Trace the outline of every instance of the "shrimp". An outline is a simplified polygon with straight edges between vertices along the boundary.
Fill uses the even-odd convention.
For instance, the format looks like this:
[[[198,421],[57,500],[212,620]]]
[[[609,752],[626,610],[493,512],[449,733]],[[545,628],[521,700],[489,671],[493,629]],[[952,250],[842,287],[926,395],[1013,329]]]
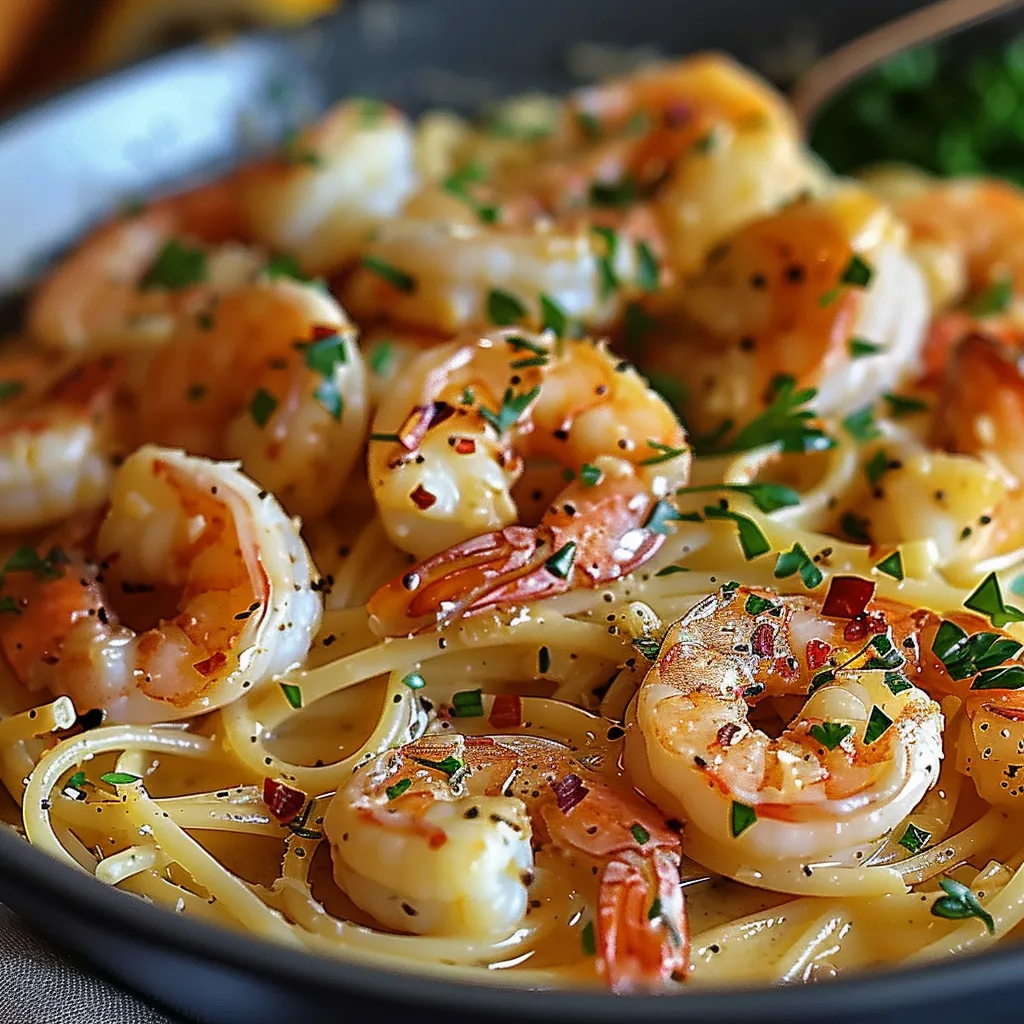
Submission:
[[[667,532],[663,513],[675,514],[663,501],[687,480],[690,455],[685,432],[664,400],[630,367],[590,340],[559,341],[549,333],[538,335],[506,330],[487,337],[469,336],[423,354],[413,362],[377,411],[368,459],[369,477],[380,517],[394,544],[426,561],[376,594],[369,608],[380,629],[406,631],[416,619],[459,610],[466,612],[560,592],[574,586],[599,586],[631,571],[656,551]],[[520,526],[510,489],[522,474],[526,458],[551,458],[580,476],[558,495],[536,529]]]
[[[98,229],[81,243],[38,287],[29,305],[26,322],[30,336],[43,345],[57,350],[98,355],[121,349],[152,348],[168,340],[181,316],[203,312],[218,294],[248,279],[266,260],[254,250],[228,241],[243,235],[233,190],[228,183],[219,183],[161,201]]]
[[[822,415],[842,415],[868,404],[916,366],[929,315],[928,297],[920,272],[903,252],[901,232],[886,209],[860,189],[841,186],[827,200],[795,202],[778,213],[750,223],[710,255],[700,276],[683,283],[669,303],[674,308],[643,347],[642,367],[675,378],[687,389],[683,412],[692,431],[706,435],[751,419],[773,396],[773,382],[780,376],[793,377],[799,387],[816,386],[815,410]],[[853,338],[876,347],[868,353],[850,351]]]
[[[344,269],[362,253],[372,232],[380,223],[395,216],[417,181],[412,130],[405,116],[390,106],[375,100],[356,100],[335,105],[322,120],[297,134],[281,158],[256,165],[239,175],[239,198],[253,236],[269,247],[293,254],[308,273],[334,273]]]
[[[46,554],[23,549],[15,570],[7,566],[2,595],[20,614],[0,616],[0,651],[15,677],[30,690],[69,695],[79,708],[102,708],[112,721],[149,723],[193,717],[224,705],[303,662],[323,612],[311,560],[295,526],[275,500],[239,472],[236,464],[218,463],[149,445],[133,453],[116,473],[109,507],[99,525],[64,549],[62,534]],[[171,618],[162,617],[169,607],[177,609]]]
[[[664,812],[683,816],[689,828],[740,851],[748,863],[822,857],[852,857],[856,846],[885,836],[909,814],[937,778],[942,754],[943,717],[937,704],[909,679],[920,672],[921,648],[903,643],[917,628],[909,609],[894,602],[878,601],[852,619],[836,620],[806,597],[781,597],[767,590],[730,586],[698,603],[666,632],[657,659],[639,688],[627,744],[627,766],[654,780],[649,794]],[[749,709],[757,696],[803,695],[812,693],[797,717],[774,740],[750,724]]]
[[[24,356],[0,358],[0,375],[14,406],[0,417],[0,531],[15,531],[50,526],[71,516],[97,508],[106,499],[112,477],[113,405],[120,367],[111,357],[64,372],[38,395],[30,390],[31,378],[47,380],[51,373],[52,357],[37,351]]]
[[[683,980],[689,969],[689,933],[680,881],[679,838],[648,803],[583,766],[565,747],[548,740],[526,736],[465,737],[431,736],[388,752],[358,769],[333,799],[323,822],[332,853],[335,879],[355,903],[389,927],[414,933],[505,937],[523,921],[534,876],[534,850],[553,849],[588,873],[599,874],[596,922],[598,969],[615,992],[664,991],[672,978]]]
[[[366,374],[351,323],[334,300],[316,287],[278,276],[236,290],[222,299],[208,321],[185,324],[173,343],[155,354],[148,368],[138,412],[139,440],[178,447],[213,458],[240,458],[244,471],[273,493],[290,512],[314,519],[335,504],[355,463],[362,455],[368,411]]]

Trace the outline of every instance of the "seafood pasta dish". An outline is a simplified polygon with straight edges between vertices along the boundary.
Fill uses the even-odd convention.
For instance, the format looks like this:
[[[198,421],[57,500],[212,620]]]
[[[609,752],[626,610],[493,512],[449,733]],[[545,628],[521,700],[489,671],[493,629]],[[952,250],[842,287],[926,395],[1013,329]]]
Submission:
[[[802,982],[973,953],[1018,936],[1024,916],[1024,571],[1024,193],[995,179],[938,179],[904,166],[839,179],[809,152],[781,95],[720,55],[701,55],[569,94],[510,100],[479,124],[439,111],[414,121],[380,100],[350,99],[229,178],[125,211],[80,240],[36,286],[21,331],[0,349],[2,588],[0,592],[0,812],[36,848],[135,897],[288,946],[380,966],[484,983],[686,995],[694,986]]]

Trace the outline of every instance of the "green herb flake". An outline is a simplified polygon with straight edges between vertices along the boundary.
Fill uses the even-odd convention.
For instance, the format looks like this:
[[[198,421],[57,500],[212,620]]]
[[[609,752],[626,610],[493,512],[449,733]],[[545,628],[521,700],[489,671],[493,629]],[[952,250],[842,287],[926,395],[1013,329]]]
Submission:
[[[809,735],[829,750],[835,750],[843,740],[853,732],[853,725],[843,724],[828,721],[809,727]]]
[[[192,248],[184,245],[175,239],[170,239],[165,244],[141,280],[140,289],[145,290],[157,288],[165,288],[171,290],[181,290],[203,282],[208,278],[208,261],[206,252],[201,249]]]
[[[863,288],[868,286],[873,276],[873,269],[859,254],[854,254],[851,258],[840,279],[841,283]]]
[[[758,821],[755,808],[733,800],[731,807],[730,823],[732,837],[737,838]]]
[[[791,549],[778,555],[773,575],[777,578],[787,578],[798,573],[807,589],[814,589],[823,582],[823,575],[799,543],[795,543]]]
[[[636,246],[637,270],[637,284],[643,291],[650,292],[656,291],[659,285],[661,269],[659,261],[646,241],[639,241]]]
[[[481,717],[484,713],[482,701],[482,690],[478,688],[474,690],[460,691],[452,695],[452,713],[454,717]]]
[[[752,616],[756,616],[763,613],[767,613],[778,616],[781,612],[781,605],[770,600],[755,594],[750,594],[747,598],[744,607],[745,613]]]
[[[848,350],[851,357],[855,359],[862,358],[878,354],[884,350],[883,346],[858,337],[851,337],[848,341]]]
[[[584,956],[596,956],[596,941],[594,925],[592,921],[588,921],[583,927],[581,931],[581,944]]]
[[[918,827],[911,822],[909,822],[903,836],[898,840],[898,844],[908,850],[911,854],[915,854],[925,847],[931,838],[931,833]]]
[[[901,550],[897,550],[875,565],[874,568],[896,580],[902,582],[905,577]]]
[[[879,431],[875,422],[873,408],[869,405],[855,411],[842,419],[841,424],[853,438],[859,442],[863,442],[879,436]]]
[[[1012,622],[1024,621],[1024,612],[1012,606],[1007,606],[1004,602],[996,573],[992,571],[981,583],[971,595],[963,602],[965,607],[988,617],[994,627],[1001,628]]]
[[[647,439],[647,446],[659,454],[641,461],[639,465],[646,466],[657,465],[671,461],[688,453],[689,449],[685,448],[676,448],[656,441],[651,439]]]
[[[971,313],[976,316],[981,317],[993,316],[1006,312],[1012,302],[1013,294],[1013,282],[1011,277],[1005,276],[994,282],[974,298],[969,307]]]
[[[499,289],[493,289],[488,293],[487,305],[488,315],[491,322],[500,327],[517,325],[523,321],[527,314],[527,308],[518,297],[506,291]]]
[[[907,677],[899,672],[891,671],[887,671],[884,676],[884,683],[890,691],[895,695],[910,689],[913,685]]]
[[[937,899],[931,909],[932,915],[949,920],[961,920],[974,917],[982,921],[991,935],[995,935],[995,924],[991,915],[986,911],[970,888],[962,883],[945,877],[939,884],[945,894]]]
[[[480,408],[480,415],[501,436],[519,420],[533,401],[539,396],[541,389],[539,385],[528,392],[514,394],[511,388],[507,389],[504,395],[501,407],[495,412],[485,407]]]
[[[638,192],[636,184],[633,178],[626,176],[616,182],[607,182],[599,181],[592,183],[590,190],[590,202],[592,206],[606,208],[621,208],[630,206],[638,199]]]
[[[26,385],[23,381],[13,380],[4,380],[0,382],[0,403],[7,402],[21,395],[26,389]]]
[[[927,403],[918,399],[893,393],[886,393],[883,397],[889,408],[890,415],[895,419],[900,419],[910,415],[928,411],[929,407]]]
[[[662,905],[659,897],[656,896],[648,912],[647,918],[652,921],[659,919],[662,915]]]
[[[106,773],[100,776],[101,781],[113,785],[128,785],[140,781],[140,776],[128,773],[114,771]]]
[[[687,567],[676,565],[669,565],[654,573],[655,578],[660,578],[682,573],[687,573],[691,571],[691,569]]]
[[[634,823],[630,828],[630,831],[633,837],[639,845],[645,845],[650,839],[650,834],[643,826],[638,823]]]
[[[386,376],[389,372],[393,363],[395,354],[393,343],[387,339],[374,344],[368,354],[367,360],[372,372],[378,376]]]
[[[431,769],[437,770],[442,772],[450,778],[465,768],[464,762],[453,756],[449,756],[440,761],[435,761],[419,758],[414,758],[415,762]]]
[[[563,580],[567,579],[572,571],[577,549],[576,542],[570,541],[547,559],[544,564],[545,569],[552,574]]]
[[[808,691],[808,695],[812,694],[818,689],[834,681],[836,677],[835,670],[827,669],[815,674],[810,683]]]
[[[865,466],[865,473],[870,484],[875,485],[889,469],[889,460],[884,451],[879,450],[872,457]]]
[[[303,705],[301,688],[298,685],[286,683],[279,683],[280,687],[289,705],[294,709],[300,709]]]
[[[398,433],[374,432],[369,435],[369,440],[376,442],[386,442],[395,443],[400,440]]]
[[[363,267],[375,274],[399,291],[405,294],[412,294],[416,288],[416,282],[413,276],[395,267],[391,264],[377,257],[368,255],[363,257],[361,262]]]
[[[259,388],[250,402],[249,411],[254,422],[261,428],[265,427],[279,404],[276,398],[265,389]]]
[[[419,672],[412,672],[403,677],[402,682],[407,687],[412,690],[418,690],[423,688],[427,684],[424,678]]]
[[[0,571],[2,575],[17,572],[32,572],[39,578],[59,578],[63,573],[57,566],[69,562],[68,557],[64,551],[57,547],[52,548],[46,555],[42,556],[32,546],[24,545],[19,547],[10,555]]]
[[[656,661],[660,651],[661,644],[659,640],[648,636],[641,636],[633,639],[632,643],[635,649],[640,653],[648,660],[652,662]]]
[[[86,782],[86,773],[82,770],[78,770],[70,776],[65,786],[81,791]]]
[[[881,709],[876,706],[872,706],[866,727],[864,737],[864,744],[869,745],[875,742],[892,726],[893,722]]]
[[[971,685],[970,690],[987,690],[991,689],[1010,690],[1018,690],[1024,687],[1024,667],[1017,665],[1012,665],[986,670],[980,673]]]
[[[786,507],[793,507],[799,505],[801,500],[799,493],[786,485],[768,482],[747,484],[716,484],[694,487],[686,487],[676,490],[677,494],[724,491],[743,494],[749,497],[758,510],[767,514]]]
[[[588,463],[584,463],[580,469],[579,478],[585,487],[592,487],[597,485],[601,479],[602,473],[601,469],[595,465]]]
[[[412,786],[412,779],[405,778],[391,786],[386,788],[385,792],[388,800],[391,801],[396,799],[406,792]]]
[[[614,263],[618,248],[618,235],[610,228],[599,226],[592,226],[591,232],[604,241],[604,252],[597,254],[598,273],[600,281],[600,293],[602,298],[606,298],[618,289],[619,283],[614,267]]]
[[[680,514],[666,499],[658,499],[644,524],[644,528],[654,533],[665,536],[671,535],[668,523],[681,520]]]
[[[771,546],[763,532],[756,522],[748,517],[717,506],[705,506],[704,513],[707,519],[728,519],[737,523],[740,546],[747,561],[752,560],[771,551]]]
[[[581,129],[588,141],[595,142],[601,140],[604,134],[604,128],[601,119],[595,114],[589,111],[582,110],[577,112],[576,117],[578,123]]]
[[[564,339],[569,335],[572,324],[571,318],[563,306],[551,296],[545,293],[541,293],[539,299],[542,323],[543,329],[552,331],[558,339]]]
[[[288,254],[279,254],[270,257],[264,269],[265,274],[271,279],[282,278],[291,279],[305,283],[311,279],[304,273],[295,256]]]

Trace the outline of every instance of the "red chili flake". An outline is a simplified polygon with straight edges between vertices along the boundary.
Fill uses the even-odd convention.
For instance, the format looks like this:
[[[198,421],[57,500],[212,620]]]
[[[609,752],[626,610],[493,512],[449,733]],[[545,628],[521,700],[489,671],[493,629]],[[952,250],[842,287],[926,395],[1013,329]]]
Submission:
[[[312,329],[312,340],[316,341],[323,340],[335,336],[339,333],[338,328],[326,325],[315,325]]]
[[[787,658],[777,658],[773,666],[773,672],[784,680],[789,681],[799,677],[799,668],[794,659],[792,661]]]
[[[416,406],[409,415],[398,431],[399,442],[409,451],[415,451],[419,446],[428,430],[444,421],[454,414],[454,407],[445,402],[436,401],[429,405]]]
[[[806,647],[806,657],[809,670],[815,671],[825,665],[832,651],[831,645],[819,639],[814,639],[809,641]]]
[[[832,579],[829,590],[821,609],[822,615],[832,618],[853,619],[864,612],[875,591],[875,582],[854,576],[837,576]]]
[[[420,483],[415,490],[409,495],[414,504],[421,510],[429,509],[437,500],[436,496],[424,488]]]
[[[571,773],[564,778],[556,782],[549,783],[555,794],[558,808],[563,814],[567,813],[585,798],[589,791],[583,784],[582,780],[576,773]]]
[[[263,801],[267,806],[272,816],[284,824],[288,824],[298,816],[306,801],[306,794],[270,778],[265,778],[262,791]]]
[[[220,668],[226,663],[227,659],[225,653],[221,651],[217,651],[208,658],[200,662],[194,663],[193,667],[202,677],[207,677]]]
[[[462,455],[474,454],[476,450],[476,444],[474,439],[470,438],[458,438],[454,447],[455,447],[455,453]]]
[[[499,729],[516,728],[522,724],[522,701],[518,695],[506,694],[499,694],[494,697],[490,714],[489,721],[492,726]]]
[[[770,656],[774,650],[774,632],[770,623],[766,622],[762,622],[756,628],[751,639],[751,646],[754,653],[760,656],[765,657]]]
[[[719,745],[723,747],[728,747],[737,733],[740,732],[740,727],[733,723],[728,723],[720,728],[717,733],[716,738]]]

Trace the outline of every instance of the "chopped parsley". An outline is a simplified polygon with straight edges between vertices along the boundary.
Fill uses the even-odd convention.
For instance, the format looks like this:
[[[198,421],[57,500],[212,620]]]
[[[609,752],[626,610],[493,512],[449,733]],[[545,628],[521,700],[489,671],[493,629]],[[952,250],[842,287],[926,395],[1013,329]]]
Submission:
[[[169,239],[142,278],[140,284],[141,289],[165,288],[171,290],[180,290],[205,281],[208,274],[208,263],[207,254],[201,249],[192,248],[184,245],[175,239]]]
[[[544,564],[545,568],[552,574],[563,580],[568,579],[574,565],[577,547],[576,542],[570,541],[547,559]]]
[[[965,607],[987,616],[994,627],[1001,628],[1009,623],[1024,621],[1024,612],[1012,606],[1007,606],[1004,602],[996,573],[994,571],[989,574],[969,597],[963,602]]]
[[[656,578],[660,578],[682,573],[687,573],[691,571],[690,568],[673,564],[665,567],[658,571],[654,574]]]
[[[322,381],[315,391],[314,396],[321,406],[336,420],[340,420],[344,405],[342,396],[335,380],[336,370],[347,362],[344,336],[337,334],[333,334],[308,344],[305,348],[305,361],[308,368],[321,376]]]
[[[645,845],[650,839],[650,834],[643,826],[638,823],[634,823],[630,828],[630,831],[633,837],[639,845]]]
[[[265,427],[279,404],[277,399],[263,388],[259,388],[250,402],[249,411],[254,422],[261,428]]]
[[[368,353],[367,361],[372,371],[379,376],[386,376],[390,369],[394,358],[394,350],[392,341],[383,340],[375,343]]]
[[[876,706],[872,706],[865,731],[864,738],[864,744],[869,745],[876,741],[892,726],[893,722],[881,709]]]
[[[855,359],[870,356],[877,354],[883,350],[883,346],[858,337],[851,337],[848,341],[848,350],[851,357]]]
[[[732,837],[737,838],[758,820],[756,810],[752,807],[733,800],[731,807],[730,821]]]
[[[113,785],[125,785],[140,781],[140,776],[128,773],[115,771],[106,773],[100,776],[101,781]]]
[[[869,405],[853,412],[843,418],[841,422],[843,426],[854,439],[860,442],[866,441],[878,436],[879,431],[875,423],[873,408]]]
[[[614,267],[618,244],[618,235],[610,228],[592,225],[591,232],[603,240],[604,244],[604,251],[597,255],[598,268],[601,290],[601,297],[606,298],[618,288],[619,282]]]
[[[480,413],[483,418],[499,435],[503,434],[520,419],[532,402],[539,396],[541,389],[539,385],[528,392],[514,394],[511,387],[507,389],[504,395],[501,407],[495,412],[485,407],[481,407]]]
[[[301,688],[298,685],[286,683],[280,683],[280,687],[289,705],[294,709],[300,709],[303,705]]]
[[[660,650],[660,641],[654,638],[647,636],[641,636],[633,639],[632,643],[635,649],[640,653],[648,660],[652,662],[656,661]]]
[[[875,569],[893,578],[898,581],[902,582],[904,578],[904,569],[901,550],[897,550],[874,566]]]
[[[628,175],[616,182],[607,182],[597,181],[592,183],[590,190],[590,202],[593,207],[620,208],[629,206],[637,200],[638,192],[635,180]]]
[[[851,258],[840,279],[841,283],[857,287],[866,287],[870,282],[873,276],[873,268],[859,255],[855,253]]]
[[[865,473],[869,482],[875,486],[881,478],[890,468],[888,458],[883,450],[878,450],[867,463],[865,467]]]
[[[800,496],[798,492],[783,484],[764,482],[748,484],[718,484],[681,488],[676,491],[677,494],[723,491],[745,494],[749,498],[761,513],[770,513],[782,508],[800,505]]]
[[[687,391],[684,385],[672,375],[657,371],[645,370],[644,375],[650,388],[662,397],[673,410],[679,419],[687,398]]]
[[[405,778],[385,789],[386,795],[389,801],[395,800],[407,791],[412,786],[412,779]]]
[[[643,527],[654,533],[667,536],[671,533],[667,525],[673,521],[679,521],[681,517],[678,511],[666,499],[659,499],[655,504]]]
[[[844,739],[853,732],[853,726],[848,724],[842,724],[829,721],[825,721],[820,724],[813,725],[808,730],[811,737],[830,750],[836,749]]]
[[[53,547],[46,555],[40,556],[36,549],[26,544],[16,549],[9,557],[0,570],[0,577],[15,572],[32,572],[39,578],[58,578],[63,574],[56,566],[69,563],[68,555],[60,547]]]
[[[491,321],[498,326],[511,326],[521,323],[527,314],[527,309],[521,300],[509,292],[499,289],[493,289],[488,293],[487,305],[488,315]]]
[[[1009,308],[1013,295],[1013,284],[1012,277],[1006,276],[996,281],[974,298],[969,307],[972,314],[979,317],[983,317],[1001,314]]]
[[[899,419],[912,414],[927,411],[929,407],[926,402],[912,397],[899,395],[894,393],[886,393],[883,397],[893,418]]]
[[[657,290],[660,278],[660,265],[657,258],[646,241],[639,241],[636,246],[637,268],[637,284],[643,291],[652,292]]]
[[[465,766],[463,762],[454,756],[448,756],[440,761],[436,761],[420,758],[414,758],[415,762],[428,768],[441,771],[450,778],[458,772],[463,770]]]
[[[921,850],[928,842],[931,838],[931,833],[918,827],[911,822],[909,822],[905,831],[898,844],[908,850],[911,854],[915,854]]]
[[[78,770],[70,776],[66,783],[66,787],[81,791],[86,782],[86,773],[82,770]]]
[[[600,118],[595,114],[589,111],[582,110],[577,112],[576,117],[578,123],[585,136],[589,141],[594,142],[601,140],[604,134],[604,128]]]
[[[763,532],[756,522],[748,517],[717,506],[705,506],[704,513],[707,519],[728,519],[733,521],[737,524],[740,544],[745,558],[749,561],[771,551],[771,546]]]
[[[584,463],[580,471],[579,477],[584,486],[589,487],[595,486],[599,483],[602,473],[599,467],[589,463]]]
[[[362,266],[378,276],[399,291],[405,294],[412,294],[416,288],[416,282],[414,277],[389,263],[377,257],[367,255],[362,258]]]
[[[1008,690],[1016,690],[1024,688],[1024,667],[1016,664],[982,671],[970,686],[971,690],[1001,689]]]
[[[541,293],[539,299],[542,323],[543,329],[552,331],[558,339],[563,339],[569,336],[572,321],[567,311],[557,300],[545,293]]]
[[[648,447],[659,453],[639,462],[643,466],[650,466],[665,463],[688,453],[688,448],[677,448],[649,439],[647,441]]]
[[[995,924],[993,918],[983,907],[977,897],[969,887],[953,879],[945,878],[939,884],[945,894],[937,899],[930,910],[934,916],[950,920],[961,920],[975,917],[983,922],[991,935],[995,935]]]
[[[781,614],[781,605],[755,594],[750,594],[747,598],[744,607],[745,613],[752,616],[756,616],[765,612],[777,616]]]
[[[807,589],[816,589],[823,581],[823,575],[799,543],[795,543],[789,551],[779,553],[774,570],[774,577],[779,578],[788,578],[798,572],[804,585]]]
[[[994,632],[980,632],[969,636],[963,628],[948,620],[942,620],[932,643],[932,652],[940,660],[953,680],[965,679],[976,673],[996,668],[1017,655],[1023,647],[1018,641]]]
[[[482,701],[482,690],[478,688],[474,690],[460,691],[453,694],[452,701],[452,714],[456,717],[482,717],[484,712]]]
[[[486,176],[486,168],[478,161],[472,161],[451,175],[443,181],[442,186],[445,190],[469,205],[483,222],[492,224],[496,222],[500,211],[496,205],[480,203],[469,190],[468,185],[484,180]]]

